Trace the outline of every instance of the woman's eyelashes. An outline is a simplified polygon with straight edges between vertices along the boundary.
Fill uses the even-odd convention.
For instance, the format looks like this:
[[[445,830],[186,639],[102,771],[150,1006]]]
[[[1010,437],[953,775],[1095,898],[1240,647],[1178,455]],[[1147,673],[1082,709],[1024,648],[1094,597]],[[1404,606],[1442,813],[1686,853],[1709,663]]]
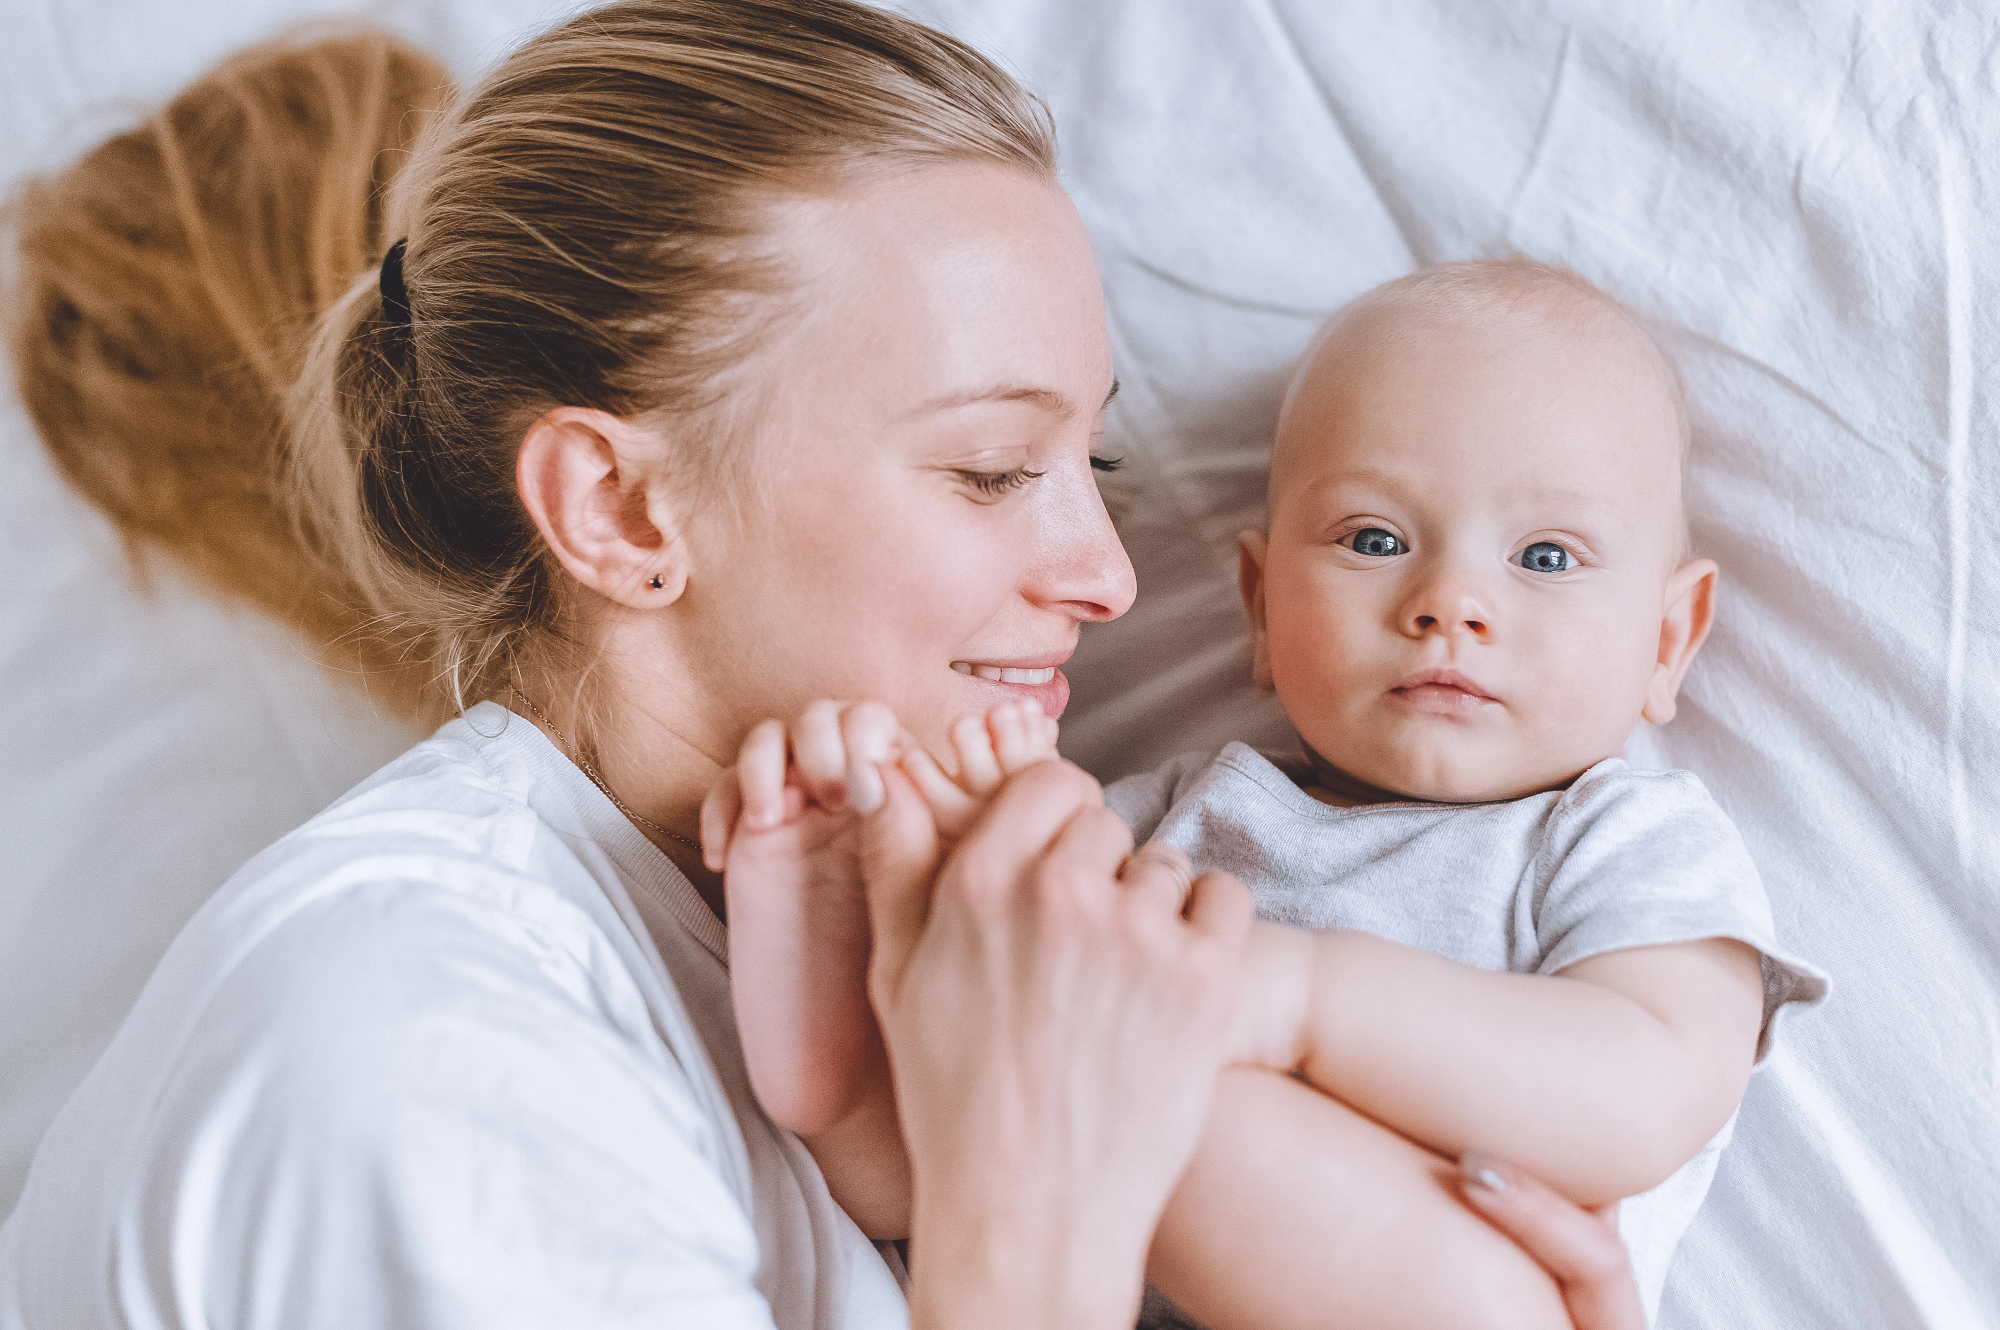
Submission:
[[[1045,474],[1042,470],[1022,466],[1003,471],[985,471],[962,469],[955,472],[957,478],[986,500],[997,500]]]

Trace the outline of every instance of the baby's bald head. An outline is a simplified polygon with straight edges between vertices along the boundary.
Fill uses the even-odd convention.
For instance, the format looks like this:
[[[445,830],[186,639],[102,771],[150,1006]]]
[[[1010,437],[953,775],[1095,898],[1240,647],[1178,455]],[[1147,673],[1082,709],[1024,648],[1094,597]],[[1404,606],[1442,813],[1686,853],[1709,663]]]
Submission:
[[[1672,482],[1656,494],[1671,505],[1670,519],[1685,537],[1680,478],[1688,441],[1687,410],[1679,376],[1640,322],[1619,302],[1571,270],[1524,258],[1448,262],[1384,284],[1354,300],[1329,322],[1312,344],[1287,389],[1272,457],[1271,500],[1277,504],[1297,463],[1328,442],[1320,428],[1326,406],[1394,379],[1406,388],[1424,379],[1426,362],[1437,362],[1440,342],[1485,343],[1492,358],[1535,361],[1560,375],[1563,361],[1578,376],[1591,376],[1599,387],[1616,390],[1616,409],[1623,418],[1615,446],[1642,451],[1671,466]],[[1439,374],[1430,385],[1435,391],[1451,390]]]

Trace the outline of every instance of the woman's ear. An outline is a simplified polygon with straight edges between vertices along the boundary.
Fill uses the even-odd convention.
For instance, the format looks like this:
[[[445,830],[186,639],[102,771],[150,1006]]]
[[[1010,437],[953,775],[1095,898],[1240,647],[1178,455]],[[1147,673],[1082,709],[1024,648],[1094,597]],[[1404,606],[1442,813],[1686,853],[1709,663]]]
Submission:
[[[1259,689],[1271,692],[1274,688],[1270,659],[1264,590],[1263,566],[1268,552],[1267,533],[1252,528],[1239,534],[1239,587],[1253,632],[1253,680]]]
[[[612,600],[636,608],[657,608],[674,602],[683,593],[688,578],[687,553],[673,504],[649,482],[663,447],[659,437],[616,415],[588,408],[562,407],[547,412],[528,428],[517,462],[516,482],[528,513],[564,568],[580,582]]]
[[[1671,721],[1676,714],[1678,690],[1686,672],[1712,627],[1715,592],[1720,571],[1712,560],[1694,560],[1677,569],[1667,580],[1663,599],[1665,606],[1656,665],[1642,711],[1643,719],[1657,725]]]

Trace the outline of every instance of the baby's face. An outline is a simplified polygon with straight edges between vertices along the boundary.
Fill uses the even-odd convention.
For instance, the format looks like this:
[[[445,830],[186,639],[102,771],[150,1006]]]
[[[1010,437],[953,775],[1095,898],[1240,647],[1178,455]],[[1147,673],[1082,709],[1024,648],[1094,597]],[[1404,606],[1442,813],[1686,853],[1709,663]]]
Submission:
[[[1604,316],[1575,331],[1521,311],[1447,322],[1431,314],[1381,309],[1356,316],[1323,344],[1287,404],[1274,456],[1269,540],[1245,537],[1244,583],[1273,685],[1336,795],[1470,801],[1510,798],[1560,786],[1621,748],[1638,719],[1669,720],[1681,674],[1706,630],[1714,565],[1682,566],[1679,416],[1664,373],[1637,333]]]

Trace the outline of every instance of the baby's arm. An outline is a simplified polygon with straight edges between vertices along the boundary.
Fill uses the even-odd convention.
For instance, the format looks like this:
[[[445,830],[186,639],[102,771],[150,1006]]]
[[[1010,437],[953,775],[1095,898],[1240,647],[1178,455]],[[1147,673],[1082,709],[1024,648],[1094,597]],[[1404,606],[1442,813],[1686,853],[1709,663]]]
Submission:
[[[1554,976],[1516,975],[1477,969],[1356,931],[1310,933],[1260,924],[1252,938],[1252,997],[1241,1041],[1247,1060],[1294,1068],[1316,1087],[1429,1148],[1454,1157],[1471,1148],[1516,1162],[1580,1204],[1597,1204],[1648,1190],[1697,1153],[1734,1111],[1747,1083],[1763,1008],[1759,956],[1746,944],[1719,938],[1614,951],[1587,959]]]

